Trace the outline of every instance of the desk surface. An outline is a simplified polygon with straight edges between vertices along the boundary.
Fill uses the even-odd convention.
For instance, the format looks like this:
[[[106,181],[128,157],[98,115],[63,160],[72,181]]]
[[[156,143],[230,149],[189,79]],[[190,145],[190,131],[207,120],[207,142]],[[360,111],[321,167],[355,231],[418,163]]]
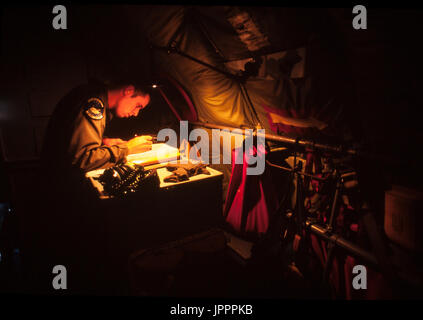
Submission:
[[[164,178],[171,175],[173,172],[168,171],[166,167],[167,163],[163,163],[165,164],[160,164],[148,166],[145,167],[147,170],[156,168],[160,181],[160,188],[167,188],[183,184],[221,176],[224,175],[220,172],[207,166],[207,169],[210,173],[210,175],[200,174],[190,177],[189,180],[184,181],[180,182],[164,182]],[[112,198],[105,193],[103,186],[98,180],[98,177],[103,173],[105,169],[98,169],[86,173],[86,176],[90,181],[93,186],[97,191],[100,199],[107,199]]]
[[[210,175],[200,174],[190,177],[189,180],[178,182],[164,182],[164,178],[173,174],[164,167],[171,162],[174,163],[176,159],[185,159],[183,155],[181,155],[178,149],[163,143],[162,143],[152,145],[152,150],[142,153],[127,156],[127,161],[142,165],[143,165],[146,170],[157,169],[157,172],[160,179],[160,188],[169,188],[178,185],[215,177],[223,175],[222,173],[209,167],[207,169],[210,173]],[[103,173],[105,169],[98,169],[86,173],[86,176],[97,191],[100,199],[112,198],[104,192],[103,185],[98,181],[98,177]]]

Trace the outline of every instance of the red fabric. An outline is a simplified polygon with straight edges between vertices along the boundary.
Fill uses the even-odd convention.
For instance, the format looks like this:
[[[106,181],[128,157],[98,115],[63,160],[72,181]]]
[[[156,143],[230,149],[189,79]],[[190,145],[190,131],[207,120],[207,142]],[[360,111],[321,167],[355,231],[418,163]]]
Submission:
[[[182,119],[179,114],[176,110],[172,103],[169,100],[165,94],[160,87],[158,89],[160,93],[169,106],[171,110],[180,122]]]
[[[182,109],[182,115],[184,119],[190,121],[194,122],[198,120],[197,116],[197,112],[191,100],[186,92],[178,82],[174,79],[168,75],[167,78],[171,81],[181,94],[187,103],[188,109]]]
[[[298,119],[308,119],[313,118],[321,121],[329,125],[334,122],[334,118],[335,113],[330,110],[329,104],[328,104],[322,108],[306,108],[302,106],[298,108],[290,107],[286,107],[283,109],[276,108],[265,105],[262,105],[263,109],[267,112],[268,121],[272,131],[279,134],[283,133],[296,136],[306,136],[312,134],[316,130],[311,127],[298,127],[281,123],[274,123],[271,118],[270,113],[276,114],[284,117]]]
[[[334,290],[334,297],[344,297],[348,300],[365,300],[388,299],[393,299],[393,294],[392,289],[381,273],[365,265],[367,272],[367,289],[357,290],[352,287],[352,282],[355,275],[352,272],[355,265],[363,264],[351,256],[346,256],[345,259],[337,255],[333,259],[329,274],[329,280]],[[327,258],[325,243],[316,236],[312,234],[310,235],[311,247],[321,264],[322,268],[324,268]]]
[[[319,240],[316,235],[312,234],[310,234],[311,246],[314,252],[317,256],[322,266],[324,266],[326,259],[326,254],[325,256],[321,246],[320,245]]]
[[[284,117],[301,118],[303,117],[303,112],[298,112],[293,109],[277,109],[273,108],[263,105],[263,107],[267,113],[269,124],[272,131],[279,134],[280,133],[292,134],[302,136],[310,132],[310,128],[302,128],[294,126],[282,124],[283,123],[273,123],[273,122],[269,113],[277,114]]]
[[[169,106],[171,110],[179,121],[184,120],[193,122],[198,121],[197,112],[190,98],[186,92],[178,82],[174,79],[165,73],[160,73],[161,77],[170,81],[181,95],[186,103],[186,105],[182,104],[175,104],[177,105],[172,104],[168,97],[163,90],[159,87],[157,88],[161,95]]]
[[[248,166],[247,159],[258,152],[258,157],[263,157],[263,162],[266,152],[263,145],[262,147],[259,151],[254,147],[246,152],[242,153],[243,149],[239,148],[232,151],[232,173],[230,181],[224,210],[226,218],[226,222],[230,224],[234,230],[243,233],[252,233],[257,235],[261,235],[267,232],[269,225],[269,217],[276,212],[278,203],[276,194],[270,178],[269,170],[265,170],[262,175],[246,175]],[[243,164],[235,164],[235,159],[239,157],[243,157]]]
[[[349,256],[345,260],[344,270],[345,276],[346,299],[350,300],[354,299],[365,300],[388,299],[393,299],[393,293],[392,289],[388,284],[381,273],[374,270],[366,266],[367,274],[367,289],[355,290],[352,286],[352,282],[355,275],[352,272],[354,265],[362,264],[353,257]]]
[[[329,278],[334,288],[335,294],[338,296],[342,295],[341,288],[341,271],[339,266],[338,259],[336,256],[334,256],[331,267],[330,271]]]
[[[332,262],[329,273],[329,280],[334,290],[334,297],[344,297],[348,300],[359,299],[365,300],[382,299],[392,299],[393,296],[392,291],[382,274],[366,266],[367,274],[367,290],[355,290],[352,286],[352,282],[355,275],[352,272],[354,265],[362,264],[351,256],[344,257],[337,253]],[[311,247],[321,264],[322,268],[326,265],[327,257],[326,242],[311,233],[310,237]],[[316,175],[320,174],[322,169],[321,161],[320,157],[312,153],[308,153],[305,170],[308,173]],[[351,207],[347,207],[344,205],[340,205],[335,220],[335,229],[342,229],[347,222],[345,215],[347,210],[355,210]],[[313,192],[319,192],[319,181],[312,180]],[[359,229],[357,223],[353,223],[348,227],[356,233]]]
[[[311,151],[308,151],[306,157],[305,173],[314,175],[321,178],[322,176],[322,165],[320,156]],[[319,192],[319,186],[320,184],[318,180],[314,180],[309,177],[305,176],[304,179],[304,185],[307,191],[308,189],[309,191],[309,185],[311,182],[312,189],[315,193]]]

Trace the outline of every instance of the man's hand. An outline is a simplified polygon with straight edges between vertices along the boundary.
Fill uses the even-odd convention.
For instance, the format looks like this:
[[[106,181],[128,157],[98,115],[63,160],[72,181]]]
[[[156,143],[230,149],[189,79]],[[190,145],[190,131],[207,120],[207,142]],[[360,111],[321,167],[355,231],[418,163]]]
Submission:
[[[143,136],[136,137],[130,140],[126,143],[128,147],[128,154],[132,154],[139,153],[151,150],[152,146],[152,137],[150,136],[145,136],[147,135]]]
[[[118,138],[102,138],[104,139],[102,141],[104,145],[110,146],[122,144],[128,142]]]

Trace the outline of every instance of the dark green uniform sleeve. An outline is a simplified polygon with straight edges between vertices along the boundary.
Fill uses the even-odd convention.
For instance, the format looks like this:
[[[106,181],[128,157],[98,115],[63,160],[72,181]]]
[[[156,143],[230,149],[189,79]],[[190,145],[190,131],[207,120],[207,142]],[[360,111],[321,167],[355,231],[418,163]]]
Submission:
[[[128,150],[126,145],[106,146],[102,144],[103,132],[104,134],[106,120],[104,116],[99,119],[94,119],[87,115],[83,108],[82,108],[74,122],[74,126],[71,137],[68,153],[72,160],[72,165],[77,167],[86,172],[91,170],[110,167],[123,162],[128,154]]]

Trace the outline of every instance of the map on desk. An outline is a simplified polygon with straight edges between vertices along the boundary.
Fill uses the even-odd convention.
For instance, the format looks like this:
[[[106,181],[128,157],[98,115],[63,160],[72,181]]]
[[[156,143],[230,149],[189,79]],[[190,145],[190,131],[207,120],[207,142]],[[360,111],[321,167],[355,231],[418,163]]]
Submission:
[[[169,162],[175,160],[177,160],[180,154],[178,148],[173,147],[165,143],[158,143],[152,145],[152,150],[145,152],[136,154],[132,154],[127,156],[127,161],[142,165],[144,166],[158,163]]]

